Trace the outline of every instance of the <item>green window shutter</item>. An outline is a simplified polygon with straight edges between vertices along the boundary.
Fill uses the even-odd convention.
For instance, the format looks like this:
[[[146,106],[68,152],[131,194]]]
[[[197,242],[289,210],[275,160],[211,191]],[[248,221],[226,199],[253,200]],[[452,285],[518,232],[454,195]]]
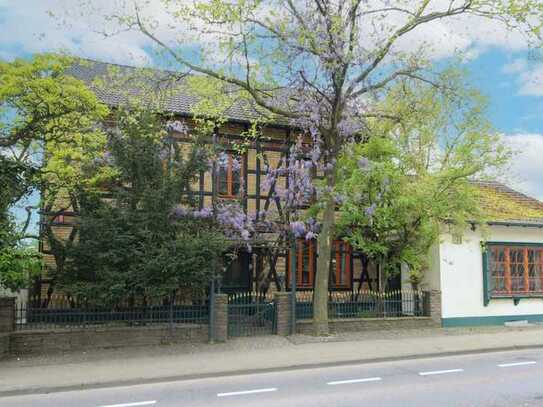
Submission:
[[[489,284],[489,278],[490,280],[489,272],[490,272],[488,251],[487,247],[483,247],[483,252],[482,256],[483,264],[483,274],[484,306],[488,306],[490,299],[490,293],[491,295]]]

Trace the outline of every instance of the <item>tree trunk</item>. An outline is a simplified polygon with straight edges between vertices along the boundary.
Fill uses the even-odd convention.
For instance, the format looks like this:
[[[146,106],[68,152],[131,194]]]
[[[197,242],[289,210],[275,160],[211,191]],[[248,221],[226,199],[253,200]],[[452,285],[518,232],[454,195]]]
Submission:
[[[313,314],[313,320],[314,334],[317,336],[329,335],[328,318],[328,295],[331,248],[334,235],[335,213],[335,201],[333,195],[327,198],[324,210],[322,225],[322,229],[318,237],[318,247],[317,270],[316,276],[313,302],[314,306]],[[335,184],[335,175],[330,173],[327,177],[327,185],[332,188]]]

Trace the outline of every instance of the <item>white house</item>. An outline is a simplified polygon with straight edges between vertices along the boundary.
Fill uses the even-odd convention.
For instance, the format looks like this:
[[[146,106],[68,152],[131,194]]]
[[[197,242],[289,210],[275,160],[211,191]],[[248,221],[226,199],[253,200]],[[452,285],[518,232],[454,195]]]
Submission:
[[[543,202],[526,196],[498,183],[478,183],[482,191],[483,206],[486,210],[490,219],[485,227],[475,225],[461,236],[454,236],[449,233],[443,233],[438,243],[432,248],[430,266],[423,285],[427,289],[441,291],[441,319],[443,327],[487,325],[500,325],[510,321],[543,322]]]

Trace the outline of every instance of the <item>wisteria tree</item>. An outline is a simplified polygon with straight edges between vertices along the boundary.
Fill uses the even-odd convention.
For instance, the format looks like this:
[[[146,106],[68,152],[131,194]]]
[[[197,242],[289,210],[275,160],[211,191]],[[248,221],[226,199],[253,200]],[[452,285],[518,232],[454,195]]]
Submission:
[[[408,51],[401,47],[413,32],[445,20],[466,17],[467,24],[476,24],[480,19],[489,20],[525,34],[527,39],[537,41],[543,19],[543,4],[536,0],[347,0],[279,0],[271,1],[251,0],[237,1],[215,0],[165,0],[122,2],[122,10],[106,15],[105,34],[111,35],[124,30],[137,30],[153,42],[179,72],[203,74],[221,86],[228,85],[231,98],[250,100],[266,117],[286,119],[313,140],[311,162],[324,176],[324,181],[317,189],[320,230],[318,238],[318,257],[314,304],[314,325],[316,334],[328,333],[327,312],[328,274],[331,242],[335,232],[334,210],[336,205],[337,158],[346,142],[367,131],[366,121],[371,118],[396,118],[377,103],[399,79],[407,77],[430,83],[434,80],[430,62],[425,58],[426,43]],[[96,7],[88,1],[81,1],[93,12],[97,12]],[[301,232],[302,228],[297,224],[296,231]]]

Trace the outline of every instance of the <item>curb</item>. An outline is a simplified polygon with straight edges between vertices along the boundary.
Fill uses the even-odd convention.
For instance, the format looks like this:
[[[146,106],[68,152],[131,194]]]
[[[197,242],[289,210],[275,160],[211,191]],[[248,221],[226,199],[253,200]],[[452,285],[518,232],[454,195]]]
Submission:
[[[32,395],[95,389],[141,385],[143,384],[164,383],[182,381],[243,375],[271,373],[283,371],[291,371],[308,369],[332,367],[378,363],[408,360],[414,360],[441,357],[457,356],[479,354],[536,349],[543,349],[543,344],[537,344],[535,345],[518,345],[493,348],[483,348],[460,351],[451,351],[437,352],[425,354],[417,354],[376,358],[339,361],[332,362],[299,364],[280,366],[268,368],[245,369],[226,371],[220,371],[211,373],[179,375],[149,378],[138,378],[126,380],[118,380],[96,383],[85,383],[62,386],[52,386],[34,387],[27,389],[8,390],[0,391],[0,398],[25,395]]]

